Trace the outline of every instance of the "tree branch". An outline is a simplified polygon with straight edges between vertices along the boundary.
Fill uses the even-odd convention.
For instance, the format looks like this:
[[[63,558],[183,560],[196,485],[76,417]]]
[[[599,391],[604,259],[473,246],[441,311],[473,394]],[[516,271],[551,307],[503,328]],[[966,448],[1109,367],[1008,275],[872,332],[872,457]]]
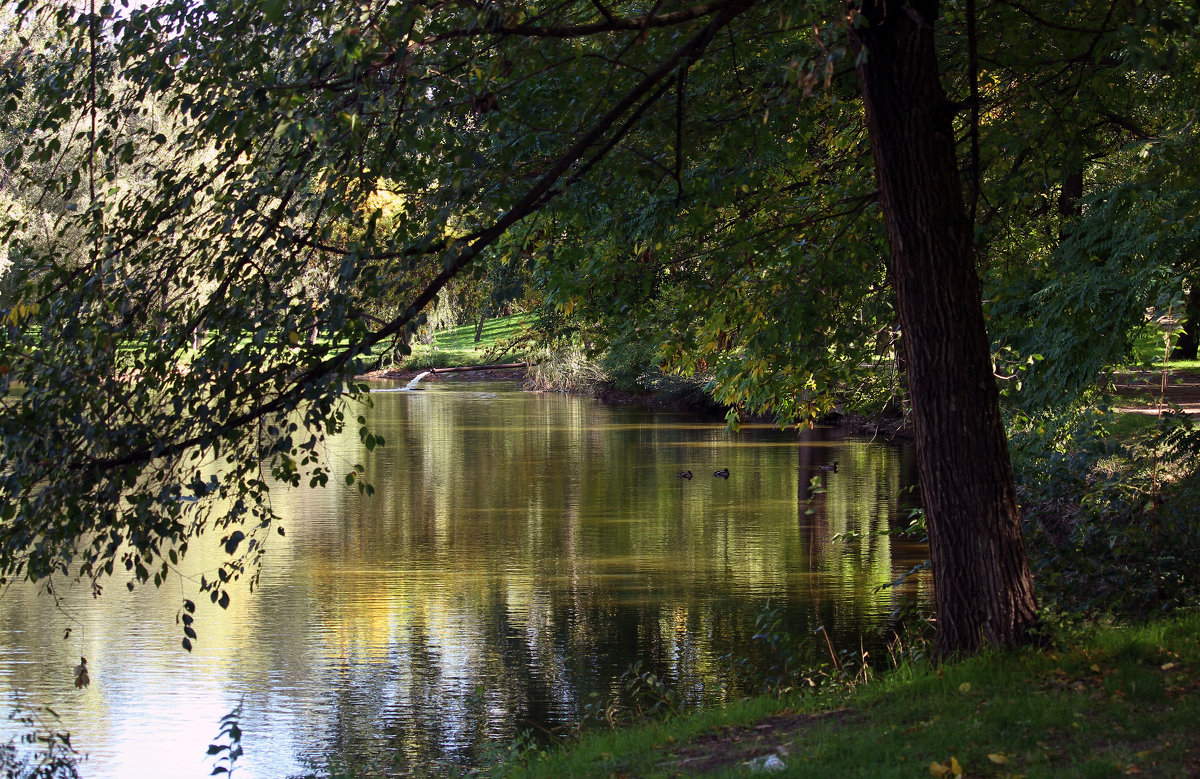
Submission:
[[[420,45],[427,45],[444,40],[494,34],[541,38],[556,38],[563,39],[589,36],[611,32],[636,31],[673,26],[692,21],[741,4],[741,0],[712,0],[697,6],[663,14],[640,17],[606,17],[604,21],[573,25],[540,26],[522,23],[512,24],[496,13],[487,15],[483,24],[477,27],[456,29],[434,34],[422,40]]]
[[[999,0],[1000,4],[1008,6],[1028,17],[1038,24],[1056,30],[1092,35],[1103,35],[1113,30],[1103,25],[1099,28],[1090,28],[1078,27],[1055,22],[1040,16],[1035,12],[1016,0]]]
[[[175,442],[136,449],[119,456],[71,463],[68,467],[89,477],[109,469],[140,465],[158,458],[176,456],[194,447],[203,446],[222,435],[273,413],[286,410],[301,400],[305,389],[324,377],[343,371],[354,358],[384,340],[399,333],[431,302],[445,285],[515,224],[541,208],[556,192],[556,184],[641,101],[674,73],[682,61],[695,58],[703,52],[716,34],[738,16],[755,5],[757,0],[729,0],[712,5],[714,18],[632,89],[595,123],[593,127],[568,148],[522,198],[475,240],[461,249],[454,245],[447,248],[442,271],[412,300],[406,310],[386,325],[294,378],[290,387],[268,402],[232,416],[212,429]],[[595,155],[582,169],[568,179],[569,184],[600,158]],[[602,153],[607,153],[616,140],[604,144]]]

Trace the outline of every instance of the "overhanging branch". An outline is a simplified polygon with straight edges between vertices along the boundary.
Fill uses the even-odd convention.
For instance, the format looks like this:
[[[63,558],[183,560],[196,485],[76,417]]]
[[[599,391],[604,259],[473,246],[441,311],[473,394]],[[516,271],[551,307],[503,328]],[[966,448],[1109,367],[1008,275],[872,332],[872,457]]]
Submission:
[[[605,137],[640,103],[674,75],[681,62],[695,60],[705,50],[716,34],[738,16],[756,5],[755,0],[742,0],[701,6],[713,14],[712,20],[627,93],[586,132],[561,155],[516,204],[463,248],[452,245],[447,249],[442,271],[412,300],[404,312],[373,333],[294,378],[287,389],[270,401],[231,417],[211,430],[171,443],[136,449],[119,456],[71,463],[69,469],[87,475],[93,475],[106,470],[141,465],[154,459],[179,455],[194,447],[202,446],[241,427],[271,414],[291,408],[301,400],[304,392],[323,377],[338,374],[357,356],[379,343],[401,332],[428,305],[447,283],[514,225],[541,208],[561,191],[558,184],[594,147],[603,147],[581,169],[567,179],[568,185],[606,154],[633,124],[626,122],[613,137]],[[658,89],[658,96],[667,90]]]

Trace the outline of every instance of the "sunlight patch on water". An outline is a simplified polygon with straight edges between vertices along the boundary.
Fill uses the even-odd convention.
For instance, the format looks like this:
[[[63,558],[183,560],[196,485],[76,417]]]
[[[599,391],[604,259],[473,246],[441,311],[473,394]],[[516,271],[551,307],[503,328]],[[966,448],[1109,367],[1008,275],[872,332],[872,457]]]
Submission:
[[[531,722],[547,730],[571,723],[592,691],[606,691],[635,660],[685,691],[690,706],[749,692],[719,671],[721,655],[745,651],[758,614],[769,600],[799,635],[825,625],[836,647],[857,647],[859,633],[886,622],[901,593],[873,589],[919,563],[924,548],[876,533],[907,512],[899,495],[913,477],[907,453],[887,446],[749,426],[731,434],[722,423],[633,409],[610,409],[584,398],[509,392],[490,398],[440,382],[419,393],[383,392],[364,413],[387,445],[367,453],[355,429],[328,442],[325,459],[335,463],[363,463],[376,492],[370,500],[340,483],[323,489],[272,490],[272,501],[288,533],[272,540],[256,592],[239,585],[227,610],[197,598],[195,651],[184,653],[176,615],[196,586],[185,577],[129,594],[117,578],[97,601],[83,588],[62,587],[63,610],[29,588],[9,587],[0,614],[0,689],[24,691],[56,706],[77,745],[94,755],[84,772],[91,779],[203,776],[213,767],[204,754],[217,735],[220,718],[243,699],[246,756],[234,773],[243,779],[295,776],[332,758],[374,767],[373,774],[430,769],[446,762],[469,765],[492,743],[512,738]],[[217,537],[193,545],[188,564],[210,571],[221,554]],[[86,655],[94,683],[80,692],[70,686],[70,668]],[[839,460],[838,474],[819,474],[820,491],[808,489],[815,463]],[[715,479],[712,470],[729,467],[730,479]],[[695,479],[679,480],[674,474],[689,467]],[[147,744],[169,744],[151,756]]]

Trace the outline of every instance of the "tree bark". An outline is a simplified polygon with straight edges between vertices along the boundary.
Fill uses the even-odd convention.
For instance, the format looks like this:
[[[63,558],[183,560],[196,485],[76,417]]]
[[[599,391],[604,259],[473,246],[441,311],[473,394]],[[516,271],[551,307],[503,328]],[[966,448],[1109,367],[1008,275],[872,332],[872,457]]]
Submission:
[[[1083,176],[1081,171],[1077,169],[1072,169],[1065,175],[1058,201],[1059,214],[1064,217],[1073,217],[1080,215],[1080,209],[1078,203],[1083,194]]]
[[[1028,642],[1036,619],[1036,603],[1020,525],[1020,516],[983,313],[970,224],[965,210],[956,159],[951,109],[940,85],[934,42],[935,0],[864,0],[861,19],[851,27],[851,38],[860,59],[858,68],[889,244],[904,346],[919,473],[930,540],[937,614],[936,652],[941,656],[972,652],[985,645],[1010,646]]]
[[[1178,340],[1171,355],[1171,359],[1178,360],[1196,360],[1200,351],[1200,280],[1189,280],[1190,285],[1185,309],[1186,321],[1183,327],[1178,333]]]

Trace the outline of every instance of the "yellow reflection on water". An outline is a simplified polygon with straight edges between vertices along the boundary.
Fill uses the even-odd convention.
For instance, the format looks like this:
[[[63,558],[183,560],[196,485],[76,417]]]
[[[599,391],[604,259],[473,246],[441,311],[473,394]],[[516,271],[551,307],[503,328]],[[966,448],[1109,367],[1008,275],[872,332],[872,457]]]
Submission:
[[[719,657],[748,650],[757,615],[767,602],[783,607],[798,635],[822,625],[849,647],[860,631],[886,619],[899,594],[875,588],[917,563],[924,551],[879,534],[901,510],[897,495],[911,478],[904,453],[882,445],[747,425],[734,434],[718,423],[602,406],[584,398],[435,389],[378,395],[365,415],[388,444],[368,454],[355,432],[328,442],[328,458],[343,467],[363,462],[377,493],[367,500],[350,488],[279,490],[271,498],[289,533],[272,540],[256,593],[238,591],[228,611],[202,601],[195,653],[183,653],[174,616],[183,597],[194,597],[194,584],[186,579],[127,594],[117,581],[99,601],[71,592],[61,614],[29,588],[10,588],[0,613],[0,682],[35,692],[60,707],[78,743],[96,753],[89,777],[195,776],[208,774],[203,752],[216,736],[219,718],[243,698],[247,756],[236,772],[245,778],[297,775],[332,755],[381,771],[471,760],[489,740],[510,738],[530,723],[552,728],[576,718],[591,691],[612,692],[619,674],[638,659],[682,691],[689,703],[718,702],[745,693],[723,670]],[[194,544],[188,570],[212,570],[220,557],[217,538]],[[76,693],[64,673],[84,651],[94,672],[92,687]],[[182,754],[167,768],[145,759],[146,744],[167,742]],[[729,467],[728,480],[710,475]],[[820,469],[837,460],[836,474]]]

